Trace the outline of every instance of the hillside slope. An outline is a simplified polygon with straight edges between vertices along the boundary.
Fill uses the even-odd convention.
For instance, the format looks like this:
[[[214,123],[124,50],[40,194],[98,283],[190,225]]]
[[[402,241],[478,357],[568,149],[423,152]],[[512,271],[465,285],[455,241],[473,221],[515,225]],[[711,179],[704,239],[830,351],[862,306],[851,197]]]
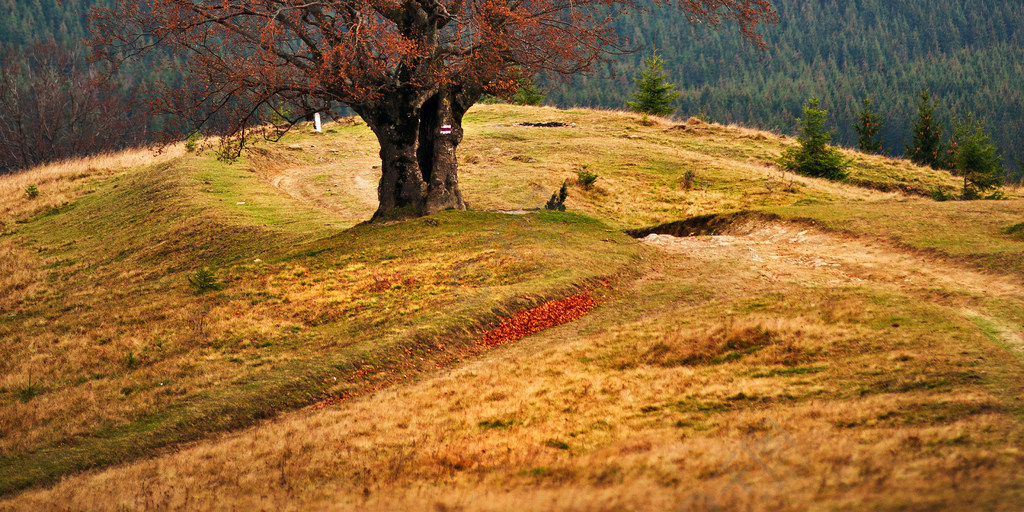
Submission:
[[[955,507],[969,503],[988,509],[1010,509],[1022,496],[1021,411],[1024,242],[1007,229],[1021,222],[1022,199],[940,204],[915,194],[956,184],[950,176],[895,160],[857,155],[851,184],[829,183],[780,172],[770,163],[791,141],[768,133],[701,123],[641,125],[638,117],[621,113],[487,106],[471,110],[461,151],[463,191],[474,210],[384,225],[356,224],[373,212],[374,142],[367,128],[356,121],[332,124],[322,136],[303,129],[229,167],[208,157],[170,153],[147,165],[92,164],[5,178],[0,184],[5,217],[0,246],[3,282],[0,485],[8,493],[83,469],[154,456],[12,495],[0,509],[236,508],[447,509],[646,509],[684,506],[762,509]],[[489,351],[486,332],[508,317],[553,299],[585,296],[601,305],[576,321]],[[557,187],[583,167],[600,175],[593,189],[571,186],[567,214],[536,211]],[[187,279],[209,266],[222,288],[197,295]],[[622,230],[649,232],[698,233],[687,239],[655,234],[636,242]],[[42,192],[34,201],[20,195],[34,181]],[[172,453],[159,448],[197,442]]]

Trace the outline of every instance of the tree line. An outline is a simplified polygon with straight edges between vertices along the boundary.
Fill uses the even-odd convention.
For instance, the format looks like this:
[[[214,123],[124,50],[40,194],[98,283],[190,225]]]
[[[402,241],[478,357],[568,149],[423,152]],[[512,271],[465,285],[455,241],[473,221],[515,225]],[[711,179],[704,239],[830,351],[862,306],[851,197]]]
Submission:
[[[960,200],[1002,198],[1002,192],[996,189],[1014,176],[1002,167],[1003,158],[987,133],[985,124],[969,113],[955,118],[952,136],[947,141],[943,136],[942,127],[936,122],[935,113],[936,106],[928,89],[923,89],[917,102],[918,114],[911,131],[911,142],[905,146],[905,156],[917,164],[950,171],[953,175],[963,177]],[[851,161],[843,156],[838,149],[830,145],[834,131],[824,131],[828,112],[821,108],[819,98],[811,97],[804,106],[797,147],[788,148],[777,161],[781,168],[809,176],[839,181],[846,178]],[[672,114],[676,108],[670,105],[679,95],[664,69],[664,63],[656,49],[645,62],[645,66],[634,80],[637,89],[633,92],[633,100],[625,103],[629,109],[642,114],[645,122],[649,115],[664,116]],[[872,110],[870,98],[865,97],[857,121],[853,127],[856,133],[859,150],[866,153],[880,153],[883,146],[880,132],[884,125],[879,114]],[[942,189],[932,190],[932,196],[938,200],[952,199],[953,195]]]
[[[960,0],[949,2],[891,2],[884,0],[815,1],[775,0],[780,22],[764,31],[768,52],[759,52],[736,33],[736,27],[726,24],[719,30],[707,30],[703,24],[690,24],[679,11],[633,9],[612,21],[615,31],[626,39],[626,47],[643,51],[621,53],[599,66],[596,73],[573,77],[567,82],[540,79],[537,83],[554,105],[622,108],[631,93],[632,81],[652,48],[658,47],[670,80],[679,85],[675,106],[688,115],[700,112],[717,121],[743,124],[788,133],[798,132],[803,103],[813,95],[829,110],[837,143],[854,147],[859,139],[854,127],[864,97],[869,96],[879,116],[881,152],[893,155],[902,154],[916,113],[916,94],[924,87],[941,100],[935,111],[936,123],[952,134],[955,113],[972,112],[987,123],[994,143],[1004,152],[1006,165],[1019,178],[1024,170],[1024,46],[1024,5],[1015,0]],[[32,44],[53,43],[74,53],[78,70],[86,70],[82,40],[88,36],[87,15],[91,8],[109,6],[113,0],[0,0],[6,15],[0,18],[0,47],[18,52],[0,64],[11,68],[12,59],[25,59]],[[135,99],[145,98],[153,83],[175,84],[186,63],[166,54],[148,62],[127,65],[118,73],[119,89]],[[162,119],[151,123],[150,135],[160,131]],[[641,7],[651,7],[653,0],[642,0]]]
[[[817,97],[829,112],[837,144],[857,146],[856,121],[866,95],[879,115],[883,154],[903,155],[917,111],[916,99],[923,87],[940,100],[935,112],[936,122],[951,134],[956,115],[971,112],[986,122],[994,143],[1004,152],[1006,166],[1018,176],[1024,160],[1024,68],[1024,4],[1015,0],[959,0],[947,2],[893,2],[886,0],[774,0],[779,12],[779,23],[765,31],[768,52],[755,51],[732,34],[729,26],[715,32],[665,12],[636,12],[618,20],[620,33],[629,36],[634,53],[621,55],[606,63],[598,75],[576,77],[568,82],[544,81],[539,84],[548,94],[549,102],[557,105],[620,108],[629,100],[635,78],[653,48],[658,48],[670,81],[677,84],[680,95],[674,104],[685,116],[703,112],[718,122],[742,124],[787,133],[799,132],[803,105],[808,98]]]

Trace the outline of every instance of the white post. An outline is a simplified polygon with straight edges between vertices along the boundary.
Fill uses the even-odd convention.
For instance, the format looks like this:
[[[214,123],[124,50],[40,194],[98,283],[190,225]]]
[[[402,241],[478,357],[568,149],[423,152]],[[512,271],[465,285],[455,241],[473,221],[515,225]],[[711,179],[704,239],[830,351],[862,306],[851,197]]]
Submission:
[[[314,115],[315,131],[319,133],[320,132],[322,131],[321,118],[319,113],[315,113]]]

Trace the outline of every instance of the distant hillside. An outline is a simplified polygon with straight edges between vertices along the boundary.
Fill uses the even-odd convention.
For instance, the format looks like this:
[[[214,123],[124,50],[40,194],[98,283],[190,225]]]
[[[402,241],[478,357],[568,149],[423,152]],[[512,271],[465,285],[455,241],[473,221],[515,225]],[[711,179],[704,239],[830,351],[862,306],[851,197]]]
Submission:
[[[1024,161],[1024,5],[1018,0],[958,0],[945,2],[868,0],[844,1],[775,0],[781,19],[779,24],[764,30],[770,49],[763,54],[745,44],[730,26],[716,32],[688,25],[683,15],[664,8],[623,17],[619,23],[620,34],[630,38],[638,53],[620,56],[602,70],[602,77],[581,77],[565,84],[548,84],[549,100],[555,104],[622,108],[633,89],[632,78],[653,47],[661,49],[671,79],[684,92],[677,103],[683,116],[695,114],[703,109],[714,121],[735,122],[794,134],[802,104],[809,96],[818,96],[829,111],[838,142],[853,146],[857,138],[852,128],[863,96],[870,95],[886,124],[882,132],[887,153],[902,154],[916,110],[915,100],[921,87],[929,87],[941,103],[939,114],[946,122],[954,114],[972,111],[987,121],[994,140],[1008,157],[1008,164]]]
[[[0,4],[5,14],[0,20],[0,45],[26,46],[52,39],[59,43],[79,43],[88,36],[86,15],[92,6],[105,2],[105,0],[63,0],[59,2],[52,0],[2,0]]]

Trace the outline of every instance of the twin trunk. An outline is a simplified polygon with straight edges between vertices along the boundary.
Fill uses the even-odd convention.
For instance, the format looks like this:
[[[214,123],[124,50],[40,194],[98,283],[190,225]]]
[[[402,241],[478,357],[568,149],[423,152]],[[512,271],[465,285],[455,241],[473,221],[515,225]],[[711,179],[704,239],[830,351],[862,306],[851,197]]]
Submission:
[[[427,215],[448,209],[465,210],[466,206],[458,187],[456,149],[463,136],[461,124],[464,114],[477,98],[444,87],[417,107],[415,95],[394,94],[386,103],[360,113],[376,134],[381,147],[382,173],[378,189],[379,207],[372,220],[378,220]]]

